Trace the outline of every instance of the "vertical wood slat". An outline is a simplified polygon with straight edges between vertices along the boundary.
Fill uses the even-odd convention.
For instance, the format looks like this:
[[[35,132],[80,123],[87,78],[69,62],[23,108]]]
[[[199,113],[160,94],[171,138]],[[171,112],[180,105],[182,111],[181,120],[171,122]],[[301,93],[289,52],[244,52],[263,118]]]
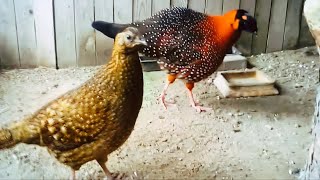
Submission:
[[[269,29],[268,36],[267,44],[268,44],[266,51],[267,52],[271,52],[278,51],[282,50],[284,31],[285,27],[286,14],[287,4],[288,0],[273,0],[272,2],[271,13]]]
[[[74,1],[72,0],[55,0],[54,2],[55,22],[56,44],[56,48],[57,52],[56,53],[58,66],[59,68],[63,68],[75,66],[77,65],[77,60],[75,43],[76,43],[75,37],[75,33],[74,10]]]
[[[19,53],[17,40],[16,21],[15,15],[14,4],[12,0],[5,0],[1,2],[0,11],[0,43],[0,59],[1,59],[0,63],[0,67],[2,66],[6,68],[17,68],[20,66]]]
[[[56,65],[55,39],[54,31],[53,12],[53,4],[51,0],[34,0],[34,6],[35,24],[36,38],[37,44],[37,48],[36,55],[37,53],[38,66],[55,67]]]
[[[150,17],[152,14],[152,0],[134,0],[134,5],[133,10],[134,14],[133,21],[140,21]]]
[[[20,64],[22,68],[24,68],[37,67],[38,63],[35,50],[37,49],[36,34],[34,24],[35,26],[34,11],[33,4],[34,0],[14,0],[15,10],[16,16],[17,30],[18,42],[20,57]]]
[[[241,36],[237,43],[238,46],[236,47],[245,55],[249,55],[251,54],[252,42],[253,35],[251,33],[243,32],[241,35]],[[256,0],[241,0],[240,4],[240,8],[245,10],[249,12],[250,15],[254,16],[255,12],[255,5]]]
[[[91,24],[94,20],[94,5],[92,0],[76,0],[74,1],[75,7],[75,19],[76,39],[77,61],[77,65],[80,66],[87,66],[94,65],[96,64],[95,55],[95,45],[94,30],[91,26]]]
[[[113,39],[109,38],[98,31],[95,31],[96,39],[96,57],[97,65],[101,65],[107,63],[111,56],[113,45]],[[102,20],[108,22],[113,22],[113,0],[95,0],[95,20]]]
[[[240,0],[224,0],[223,3],[223,11],[221,12],[225,13],[229,11],[234,9],[238,9],[240,5]]]
[[[303,14],[302,16],[300,25],[299,42],[298,47],[302,47],[312,45],[316,44],[315,43],[315,42],[313,38],[311,33],[310,32],[308,25],[304,16]]]
[[[189,0],[189,3],[188,8],[192,9],[196,11],[204,13],[206,8],[206,0]]]
[[[253,36],[252,47],[252,52],[253,54],[257,54],[264,53],[266,49],[267,45],[267,41],[269,28],[269,21],[271,4],[271,0],[258,0],[256,1],[255,16],[257,21],[258,31],[258,36]]]
[[[165,9],[170,7],[170,0],[152,0],[152,15],[153,15],[160,11],[161,10]]]
[[[188,7],[188,0],[171,0],[171,6],[174,7]]]
[[[286,17],[285,29],[284,36],[283,49],[292,49],[296,47],[297,47],[299,38],[300,27],[301,17],[302,8],[303,0],[288,0],[287,12]]]
[[[212,15],[220,15],[222,14],[223,6],[223,0],[206,0],[206,4],[205,13]]]
[[[133,4],[132,0],[115,0],[114,3],[114,22],[119,23],[131,23],[133,19],[132,13],[133,9]]]

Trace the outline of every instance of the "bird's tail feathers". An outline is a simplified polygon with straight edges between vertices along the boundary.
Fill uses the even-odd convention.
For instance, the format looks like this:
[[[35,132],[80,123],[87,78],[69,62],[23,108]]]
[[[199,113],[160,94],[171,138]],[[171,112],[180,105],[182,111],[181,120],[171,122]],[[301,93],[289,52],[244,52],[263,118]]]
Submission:
[[[92,23],[92,27],[107,36],[114,39],[116,35],[120,32],[122,32],[125,28],[129,27],[129,24],[120,24],[112,23],[101,21],[95,21]]]
[[[38,123],[33,121],[29,119],[28,119],[13,124],[7,128],[0,129],[0,149],[3,149],[12,147],[19,143],[36,144],[40,144],[40,127]]]
[[[16,144],[12,136],[12,134],[10,130],[8,129],[1,129],[0,132],[0,149],[8,148],[14,146]]]

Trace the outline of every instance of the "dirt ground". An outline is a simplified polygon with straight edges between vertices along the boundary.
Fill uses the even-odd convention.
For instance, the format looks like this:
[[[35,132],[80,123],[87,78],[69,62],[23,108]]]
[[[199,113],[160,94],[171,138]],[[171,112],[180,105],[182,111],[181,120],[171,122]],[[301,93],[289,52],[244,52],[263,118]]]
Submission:
[[[231,99],[222,98],[216,87],[212,83],[212,78],[197,84],[194,92],[198,100],[208,107],[212,107],[213,111],[198,113],[189,106],[186,92],[182,83],[178,81],[170,87],[167,96],[168,100],[175,101],[177,106],[164,110],[157,101],[157,97],[162,89],[166,78],[164,72],[152,72],[144,73],[145,86],[144,97],[144,102],[134,130],[127,142],[117,151],[111,154],[107,165],[112,172],[124,172],[132,179],[295,179],[300,169],[304,166],[310,141],[310,135],[312,116],[314,111],[315,91],[318,81],[319,59],[313,48],[304,48],[298,50],[259,55],[249,58],[250,63],[276,79],[281,91],[281,95],[277,96]],[[97,67],[58,69],[39,68],[31,70],[3,70],[0,74],[0,125],[2,126],[16,120],[21,120],[24,116],[34,112],[49,101],[84,82],[96,71]],[[66,179],[70,177],[71,169],[63,165],[49,155],[45,148],[31,145],[21,144],[9,150],[0,151],[0,179]],[[88,162],[77,173],[78,179],[95,179],[104,177],[102,171],[96,162]]]

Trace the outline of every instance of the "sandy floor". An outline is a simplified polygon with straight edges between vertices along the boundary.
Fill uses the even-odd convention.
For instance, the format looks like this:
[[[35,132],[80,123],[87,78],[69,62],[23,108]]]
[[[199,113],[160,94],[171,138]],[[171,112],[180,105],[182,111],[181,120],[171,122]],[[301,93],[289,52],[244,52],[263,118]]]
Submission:
[[[277,80],[282,92],[280,96],[233,99],[222,98],[210,79],[197,84],[194,91],[198,100],[206,106],[213,107],[213,111],[198,114],[189,106],[187,96],[182,82],[177,82],[169,88],[168,99],[176,102],[177,108],[173,107],[166,111],[158,104],[156,99],[162,89],[166,78],[164,72],[153,72],[145,73],[145,87],[144,102],[134,131],[127,142],[117,151],[110,155],[107,166],[114,172],[124,172],[130,177],[141,179],[244,179],[295,179],[294,174],[300,170],[304,165],[310,140],[311,121],[314,109],[315,91],[318,79],[319,60],[311,47],[297,50],[257,56],[249,59],[252,64]],[[89,68],[64,69],[58,70],[42,68],[31,70],[21,70],[1,71],[0,76],[0,124],[4,125],[16,120],[20,120],[26,115],[35,111],[43,105],[68,90],[76,87],[87,79],[95,72],[97,68]],[[0,152],[0,178],[7,179],[36,179],[69,178],[71,172],[69,168],[61,164],[48,154],[46,149],[35,146],[20,144],[14,148]],[[91,179],[102,178],[103,174],[96,162],[89,162],[83,166],[77,174],[80,179]]]

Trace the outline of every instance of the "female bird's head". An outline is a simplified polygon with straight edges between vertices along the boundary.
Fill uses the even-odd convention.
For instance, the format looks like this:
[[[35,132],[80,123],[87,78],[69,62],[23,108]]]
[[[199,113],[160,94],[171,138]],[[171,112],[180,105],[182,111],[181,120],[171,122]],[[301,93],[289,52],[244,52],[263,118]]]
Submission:
[[[254,17],[253,17],[246,11],[242,9],[235,9],[237,10],[232,10],[223,15],[230,21],[230,22],[233,28],[233,29],[243,31],[241,30],[256,34],[258,30],[257,25],[257,23]]]
[[[115,46],[119,49],[129,50],[131,51],[138,50],[143,47],[148,45],[147,44],[146,41],[139,32],[137,28],[132,27],[128,27],[121,32],[116,35],[115,42]]]

